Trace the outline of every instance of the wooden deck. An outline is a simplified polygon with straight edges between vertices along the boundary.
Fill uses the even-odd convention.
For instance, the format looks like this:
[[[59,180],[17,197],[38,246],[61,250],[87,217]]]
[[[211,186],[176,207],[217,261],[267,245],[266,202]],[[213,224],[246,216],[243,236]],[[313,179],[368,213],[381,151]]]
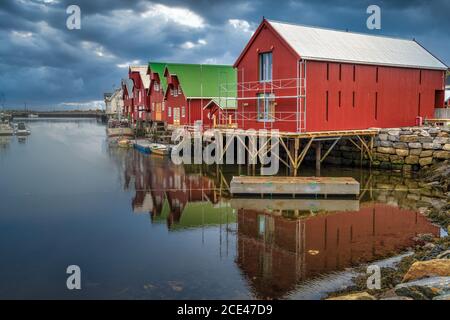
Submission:
[[[447,125],[450,124],[450,119],[438,119],[434,118],[432,119],[424,119],[424,123],[429,124],[443,125]]]
[[[336,195],[359,195],[360,191],[360,184],[354,178],[348,177],[284,177],[278,176],[274,177],[262,176],[234,176],[231,181],[230,186],[230,191],[232,195],[284,195]]]

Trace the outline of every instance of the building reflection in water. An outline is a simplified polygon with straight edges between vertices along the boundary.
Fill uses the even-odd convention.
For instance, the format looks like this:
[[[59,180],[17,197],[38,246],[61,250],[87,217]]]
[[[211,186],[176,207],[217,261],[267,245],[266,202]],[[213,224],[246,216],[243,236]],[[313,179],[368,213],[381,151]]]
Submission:
[[[149,213],[152,223],[166,223],[170,231],[184,228],[202,228],[209,225],[221,226],[225,224],[235,225],[236,233],[236,263],[252,288],[255,296],[259,298],[284,298],[303,281],[324,274],[397,254],[412,245],[412,238],[419,233],[431,233],[438,237],[441,230],[416,211],[374,201],[370,198],[360,202],[359,200],[313,199],[230,199],[222,194],[218,181],[223,182],[217,173],[203,172],[199,168],[178,166],[171,163],[169,158],[144,155],[134,151],[120,150],[114,156],[119,163],[124,163],[124,188],[136,190],[131,205],[135,213]]]
[[[227,202],[222,201],[220,188],[216,188],[215,178],[204,174],[199,167],[188,167],[172,164],[169,157],[150,156],[135,152],[129,152],[127,155],[124,178],[125,190],[134,187],[135,195],[132,201],[133,211],[137,213],[149,213],[153,222],[166,222],[170,230],[186,227],[200,227],[206,225],[216,225],[236,222],[234,211]]]
[[[257,296],[262,297],[281,298],[294,289],[296,284],[319,275],[394,255],[412,245],[412,238],[419,233],[431,233],[438,237],[440,229],[418,213],[380,203],[369,202],[361,204],[361,208],[357,211],[337,211],[329,213],[311,214],[311,211],[301,212],[293,210],[254,210],[258,200],[253,199],[249,202],[238,202],[238,244],[237,263],[247,278]],[[348,205],[351,210],[355,205],[350,201]],[[341,202],[340,210],[347,204]]]

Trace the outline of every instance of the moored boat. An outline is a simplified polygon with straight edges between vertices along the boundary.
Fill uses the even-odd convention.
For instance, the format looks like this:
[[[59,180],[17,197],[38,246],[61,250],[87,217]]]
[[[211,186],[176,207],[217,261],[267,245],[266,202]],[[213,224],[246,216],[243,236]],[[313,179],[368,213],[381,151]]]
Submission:
[[[23,136],[30,135],[31,133],[31,132],[25,125],[25,123],[21,122],[17,124],[17,128],[15,133],[16,133],[17,136]]]
[[[153,154],[164,156],[170,154],[170,150],[171,150],[170,146],[162,144],[157,143],[153,143],[151,144],[150,145],[150,152]]]
[[[14,130],[9,123],[0,123],[0,136],[12,136],[14,134]]]
[[[108,122],[107,132],[107,136],[110,137],[133,137],[134,133],[133,129],[129,127],[129,124],[127,120],[110,119]]]
[[[122,139],[118,141],[118,146],[122,148],[130,148],[132,146],[132,142],[128,139]]]

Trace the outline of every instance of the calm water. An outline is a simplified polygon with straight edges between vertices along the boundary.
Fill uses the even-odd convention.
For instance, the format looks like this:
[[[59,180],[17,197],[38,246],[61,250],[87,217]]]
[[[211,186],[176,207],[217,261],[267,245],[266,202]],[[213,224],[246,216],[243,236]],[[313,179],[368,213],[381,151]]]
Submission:
[[[91,120],[39,120],[28,122],[33,134],[24,140],[0,137],[0,298],[123,298],[127,299],[252,298],[320,298],[326,290],[339,287],[345,269],[358,264],[396,255],[412,245],[411,238],[418,233],[432,233],[439,236],[440,229],[416,212],[422,201],[440,201],[414,190],[414,180],[382,175],[374,176],[365,171],[325,170],[324,175],[354,175],[367,189],[361,200],[241,199],[230,200],[223,191],[234,170],[229,168],[221,170],[192,167],[175,166],[162,157],[144,155],[135,151],[109,147],[103,126]],[[66,267],[74,264],[80,266],[82,274],[82,290],[69,291],[66,287]]]

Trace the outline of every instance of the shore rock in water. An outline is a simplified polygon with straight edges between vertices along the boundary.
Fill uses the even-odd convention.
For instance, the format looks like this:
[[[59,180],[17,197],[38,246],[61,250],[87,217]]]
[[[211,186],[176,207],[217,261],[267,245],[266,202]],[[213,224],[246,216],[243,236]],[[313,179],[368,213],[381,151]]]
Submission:
[[[434,259],[432,260],[424,261],[420,261],[414,262],[408,271],[403,278],[402,282],[407,282],[424,278],[434,277],[439,276],[450,276],[450,259]]]
[[[437,259],[450,259],[450,250],[447,250],[443,252],[436,256]]]
[[[442,295],[434,297],[433,300],[450,300],[450,294],[444,294],[446,295]]]
[[[397,295],[401,296],[405,296],[420,300],[427,300],[432,299],[437,296],[445,295],[450,293],[450,277],[433,277],[400,284],[396,286],[394,290]]]
[[[340,296],[335,297],[326,299],[327,300],[377,300],[373,296],[366,292],[357,292],[359,293],[354,293],[346,295]]]

